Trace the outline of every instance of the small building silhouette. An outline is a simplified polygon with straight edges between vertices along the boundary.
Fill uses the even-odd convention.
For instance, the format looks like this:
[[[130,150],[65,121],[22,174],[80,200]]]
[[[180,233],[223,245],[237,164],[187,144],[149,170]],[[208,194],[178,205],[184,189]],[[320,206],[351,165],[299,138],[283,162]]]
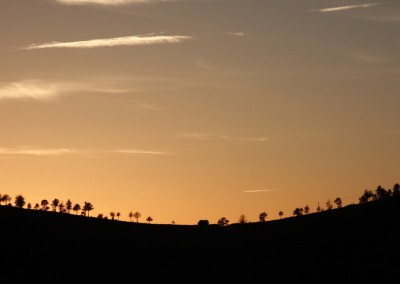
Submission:
[[[209,225],[209,221],[206,219],[202,219],[204,220],[199,220],[198,223],[199,226],[205,226]]]

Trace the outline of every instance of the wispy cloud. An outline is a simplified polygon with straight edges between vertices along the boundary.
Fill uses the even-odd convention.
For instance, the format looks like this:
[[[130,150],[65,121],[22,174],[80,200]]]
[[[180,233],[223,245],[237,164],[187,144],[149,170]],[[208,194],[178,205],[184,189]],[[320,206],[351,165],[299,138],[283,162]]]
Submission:
[[[77,48],[84,49],[104,47],[129,46],[149,45],[162,44],[168,44],[179,43],[186,40],[193,38],[189,36],[177,35],[154,35],[152,36],[132,36],[120,37],[101,39],[95,39],[83,41],[63,42],[53,42],[38,44],[32,44],[28,46],[23,47],[20,49],[27,50],[43,49],[56,48]]]
[[[28,98],[43,101],[49,100],[53,99],[58,96],[63,92],[64,92],[70,88],[66,85],[58,83],[45,82],[38,80],[24,80],[18,82],[0,83],[0,100],[5,99],[17,99]]]
[[[232,36],[241,37],[245,36],[246,34],[243,32],[229,32],[228,34]]]
[[[354,9],[363,8],[367,8],[376,6],[382,4],[380,3],[368,3],[370,4],[365,4],[349,5],[336,7],[326,8],[312,10],[310,11],[325,13],[337,12],[349,10]]]
[[[145,150],[133,149],[119,149],[112,152],[117,153],[124,154],[141,155],[174,155],[174,153],[158,151]]]
[[[35,79],[28,79],[15,82],[0,83],[0,100],[9,99],[31,99],[41,101],[51,101],[63,94],[83,91],[105,93],[122,93],[126,91],[107,86],[101,86],[97,83],[80,83],[47,81]]]
[[[377,63],[385,61],[380,57],[374,55],[362,53],[357,53],[356,56],[357,60],[364,63]]]
[[[157,156],[168,155],[174,155],[174,153],[158,151],[147,150],[131,149],[103,150],[95,149],[80,149],[58,148],[39,148],[27,146],[22,147],[8,148],[0,148],[0,156],[38,156],[58,156],[74,154],[79,155],[82,157],[97,157],[105,155],[114,154],[139,155],[153,155]]]
[[[0,148],[0,155],[20,155],[41,156],[57,156],[71,154],[77,153],[76,151],[69,149],[64,149],[66,148],[60,149],[45,149],[25,148]]]
[[[96,5],[113,6],[117,6],[133,4],[153,3],[156,2],[171,2],[175,0],[54,0],[58,3],[66,5],[92,5],[90,4]]]
[[[241,141],[246,142],[246,141],[251,142],[264,142],[268,140],[268,138],[264,137],[250,137],[230,136],[207,133],[184,133],[179,135],[180,137],[185,138],[192,139],[213,140]]]
[[[264,190],[252,190],[242,191],[245,193],[254,193],[267,192],[276,191],[273,189],[268,189]]]

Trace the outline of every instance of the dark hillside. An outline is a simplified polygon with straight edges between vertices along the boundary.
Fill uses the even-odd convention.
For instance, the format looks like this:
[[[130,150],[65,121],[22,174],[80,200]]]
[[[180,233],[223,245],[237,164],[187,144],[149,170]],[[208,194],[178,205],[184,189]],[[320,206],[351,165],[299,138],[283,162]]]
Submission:
[[[188,283],[213,282],[278,283],[329,281],[359,283],[371,280],[394,283],[399,281],[400,265],[400,198],[392,198],[307,215],[260,223],[234,224],[224,227],[213,225],[206,226],[160,225],[123,222],[58,213],[23,209],[7,206],[0,206],[0,270],[4,283],[25,283],[29,279],[35,283],[94,283],[98,281],[116,283],[122,282],[127,283],[183,282]]]

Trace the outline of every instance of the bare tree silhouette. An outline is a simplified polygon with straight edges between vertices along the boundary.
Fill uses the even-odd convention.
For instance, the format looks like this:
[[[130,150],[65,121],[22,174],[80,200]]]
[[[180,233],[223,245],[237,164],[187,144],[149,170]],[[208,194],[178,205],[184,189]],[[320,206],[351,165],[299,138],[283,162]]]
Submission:
[[[239,216],[239,223],[242,224],[249,222],[248,221],[245,215],[243,214]]]
[[[333,206],[330,199],[326,202],[326,204],[327,210],[331,210],[333,207]]]

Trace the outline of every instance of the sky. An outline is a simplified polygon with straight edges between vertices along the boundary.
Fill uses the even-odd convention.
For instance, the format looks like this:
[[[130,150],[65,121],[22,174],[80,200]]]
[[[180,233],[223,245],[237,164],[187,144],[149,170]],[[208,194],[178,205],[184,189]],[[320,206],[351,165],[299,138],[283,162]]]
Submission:
[[[311,212],[340,196],[344,205],[356,203],[365,189],[375,190],[378,185],[388,188],[399,182],[400,138],[400,2],[396,0],[170,0],[1,0],[0,5],[0,165],[0,193],[14,196],[21,194],[32,204],[56,198],[64,202],[69,199],[74,203],[91,202],[94,207],[89,216],[121,212],[120,220],[129,221],[129,211],[141,213],[140,223],[150,216],[156,224],[196,224],[202,218],[214,223],[223,217],[236,224],[243,213],[249,222],[256,222],[261,211],[267,213],[267,220],[279,219],[278,211],[284,211],[284,217],[291,217],[295,208],[309,205]]]

